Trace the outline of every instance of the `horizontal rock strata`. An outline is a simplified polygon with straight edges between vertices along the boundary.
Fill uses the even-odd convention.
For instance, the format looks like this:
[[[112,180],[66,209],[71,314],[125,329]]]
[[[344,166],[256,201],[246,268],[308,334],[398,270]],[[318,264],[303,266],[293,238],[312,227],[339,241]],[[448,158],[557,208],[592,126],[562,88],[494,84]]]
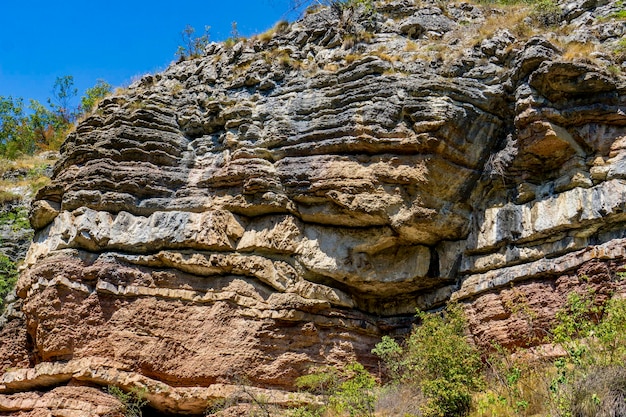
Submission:
[[[438,309],[451,299],[464,304],[477,343],[527,344],[548,327],[569,292],[592,286],[603,299],[625,290],[617,272],[623,271],[626,215],[626,85],[622,74],[606,67],[623,65],[619,58],[602,55],[596,61],[571,59],[559,43],[575,42],[587,33],[601,48],[611,48],[626,32],[624,21],[610,17],[617,6],[605,2],[563,3],[562,23],[572,30],[569,40],[558,34],[527,37],[502,29],[470,44],[467,35],[492,18],[490,10],[464,3],[421,8],[408,1],[379,2],[372,16],[359,9],[349,20],[326,8],[266,37],[226,45],[210,44],[201,58],[184,60],[109,97],[66,138],[51,184],[39,192],[30,214],[36,232],[17,288],[24,326],[4,325],[1,337],[29,354],[28,365],[19,358],[0,361],[0,415],[53,407],[47,397],[64,388],[116,385],[124,389],[145,388],[151,407],[167,413],[200,414],[214,400],[238,395],[235,381],[244,381],[279,406],[317,400],[293,395],[295,379],[317,365],[342,365],[358,359],[373,371],[378,365],[370,350],[383,334],[400,335],[410,330],[416,309]]]

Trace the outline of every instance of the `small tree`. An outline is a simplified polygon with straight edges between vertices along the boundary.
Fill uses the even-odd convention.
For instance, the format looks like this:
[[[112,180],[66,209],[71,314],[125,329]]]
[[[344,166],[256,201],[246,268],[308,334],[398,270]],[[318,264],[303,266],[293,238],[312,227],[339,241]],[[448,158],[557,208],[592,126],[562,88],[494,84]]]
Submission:
[[[4,309],[5,298],[10,291],[14,288],[17,281],[18,275],[17,268],[14,262],[13,262],[4,254],[0,253],[0,314]]]
[[[204,33],[200,36],[194,38],[195,28],[188,24],[181,33],[183,44],[178,47],[176,54],[180,60],[197,58],[201,56],[204,52],[205,47],[209,44],[210,36],[209,34],[210,26],[205,26]]]
[[[390,338],[384,338],[373,351],[385,362],[396,382],[416,386],[427,400],[419,406],[424,417],[460,416],[469,414],[473,393],[483,386],[481,371],[482,366],[478,349],[468,342],[465,334],[466,322],[460,305],[451,304],[440,314],[417,312],[422,324],[415,327],[402,346]]]
[[[310,417],[323,415],[329,409],[340,415],[347,414],[351,417],[369,417],[373,416],[376,397],[373,391],[376,386],[376,382],[373,376],[358,362],[354,362],[347,365],[345,369],[341,372],[334,367],[323,367],[310,374],[299,377],[296,381],[296,387],[315,394],[325,396],[328,400],[328,405],[317,409],[305,407],[296,410],[293,416]]]
[[[92,87],[87,89],[81,99],[80,109],[83,114],[86,114],[91,112],[100,100],[101,100],[109,94],[110,94],[112,90],[112,86],[103,80],[99,79],[96,84]]]
[[[28,119],[24,114],[24,107],[22,98],[4,97],[0,96],[0,155],[10,158],[14,158],[22,154],[31,154],[35,149],[32,132],[31,128],[28,123]]]
[[[42,149],[49,147],[50,144],[59,142],[58,137],[62,135],[55,130],[54,126],[58,125],[57,116],[45,107],[40,102],[31,99],[30,101],[29,108],[31,111],[28,122],[32,131],[34,143],[37,148]]]
[[[54,84],[52,92],[53,98],[48,100],[48,102],[52,111],[57,117],[55,121],[57,130],[63,130],[70,126],[75,120],[77,116],[77,109],[72,107],[71,106],[73,100],[78,94],[78,90],[74,86],[74,80],[72,75],[66,75],[68,76],[57,77]]]
[[[373,392],[376,382],[372,375],[358,362],[354,362],[347,366],[343,376],[344,379],[330,398],[331,407],[340,413],[347,413],[352,417],[369,417],[373,416],[376,397]]]

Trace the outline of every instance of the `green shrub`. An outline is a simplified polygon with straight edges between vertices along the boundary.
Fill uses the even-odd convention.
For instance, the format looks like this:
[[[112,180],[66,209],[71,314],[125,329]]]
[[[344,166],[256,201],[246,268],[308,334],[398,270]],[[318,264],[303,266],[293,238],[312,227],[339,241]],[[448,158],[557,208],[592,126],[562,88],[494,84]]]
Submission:
[[[289,415],[291,417],[322,417],[324,414],[324,408],[311,406],[301,406],[290,410]]]
[[[567,305],[557,313],[557,324],[552,332],[552,341],[562,347],[566,355],[553,361],[556,371],[550,386],[552,398],[552,408],[565,417],[574,416],[609,415],[599,412],[626,392],[626,385],[623,378],[626,373],[626,300],[614,298],[603,304],[598,299],[593,289],[583,294],[573,293],[568,297]]]
[[[116,386],[109,386],[105,389],[109,394],[117,398],[123,406],[122,411],[124,417],[142,417],[142,409],[147,404],[147,400],[145,398],[146,390],[134,389],[128,392],[123,391],[122,389]]]
[[[4,97],[0,96],[0,157],[15,159],[24,155],[31,155],[39,150],[58,150],[74,122],[82,115],[88,112],[90,107],[110,91],[111,86],[101,80],[93,87],[87,90],[78,107],[73,107],[73,102],[77,95],[72,76],[56,77],[52,92],[53,97],[48,99],[48,107],[35,100],[30,99],[27,112],[22,98]]]
[[[5,225],[10,225],[14,232],[21,230],[30,228],[30,223],[28,217],[28,209],[18,206],[2,212],[0,212],[0,226]]]
[[[352,417],[364,416],[368,417],[373,416],[376,397],[372,391],[376,385],[375,379],[372,376],[360,363],[355,362],[348,365],[343,375],[343,381],[337,388],[330,398],[330,404],[333,409],[339,413],[347,413]]]
[[[210,27],[205,25],[205,30],[203,34],[199,36],[194,36],[195,30],[191,25],[187,25],[181,33],[183,44],[178,46],[176,53],[180,60],[197,58],[203,55],[205,47],[209,44],[210,37],[209,33]]]
[[[9,292],[14,288],[17,281],[18,276],[17,267],[15,263],[11,261],[9,257],[1,253],[0,254],[0,314],[4,309],[5,305],[5,299]]]
[[[334,367],[324,367],[317,369],[310,374],[299,377],[296,381],[296,386],[311,393],[326,396],[329,403],[323,407],[302,407],[292,410],[293,415],[299,417],[313,417],[323,415],[328,408],[338,415],[348,415],[352,417],[369,417],[373,415],[376,398],[374,391],[376,384],[374,377],[357,361],[346,366],[344,371],[340,372]]]
[[[459,305],[451,304],[440,314],[419,312],[418,316],[421,320],[421,324],[415,327],[403,345],[399,345],[391,338],[384,338],[373,351],[382,359],[392,376],[398,383],[413,385],[420,389],[425,399],[420,408],[424,417],[460,416],[469,414],[472,398],[472,393],[484,386],[481,374],[481,362],[479,352],[467,339],[465,335],[466,324],[463,312]]]
[[[81,98],[81,111],[85,114],[90,113],[101,100],[111,93],[113,87],[104,80],[98,80],[95,86],[87,89],[84,94]]]
[[[296,380],[296,387],[301,390],[304,390],[311,393],[319,395],[329,395],[335,391],[339,384],[340,375],[338,369],[332,366],[327,366],[325,367],[317,368],[312,373],[298,377]]]

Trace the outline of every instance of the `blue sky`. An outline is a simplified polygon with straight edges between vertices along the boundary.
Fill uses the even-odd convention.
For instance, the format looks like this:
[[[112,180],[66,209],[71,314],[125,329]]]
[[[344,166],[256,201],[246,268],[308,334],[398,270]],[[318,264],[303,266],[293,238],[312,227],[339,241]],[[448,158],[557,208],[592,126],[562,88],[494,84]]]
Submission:
[[[296,13],[289,14],[291,0],[212,0],[198,1],[172,0],[168,1],[98,0],[87,1],[65,0],[54,1],[0,0],[0,96],[22,97],[26,100],[33,98],[45,103],[51,92],[55,78],[66,75],[72,75],[80,96],[85,89],[94,85],[99,78],[115,86],[128,85],[135,77],[165,69],[175,58],[175,51],[181,43],[181,32],[187,24],[195,27],[198,32],[210,25],[211,40],[219,41],[230,37],[232,21],[236,21],[240,35],[247,36],[263,32],[282,19],[294,20]]]

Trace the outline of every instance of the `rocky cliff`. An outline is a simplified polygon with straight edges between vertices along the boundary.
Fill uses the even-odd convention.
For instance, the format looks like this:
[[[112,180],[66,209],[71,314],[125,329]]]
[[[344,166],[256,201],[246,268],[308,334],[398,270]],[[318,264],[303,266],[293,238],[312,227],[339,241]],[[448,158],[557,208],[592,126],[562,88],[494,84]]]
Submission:
[[[200,414],[215,400],[241,394],[241,380],[275,404],[284,406],[315,399],[291,393],[295,379],[313,365],[342,364],[357,360],[372,368],[377,364],[370,350],[383,334],[400,335],[411,327],[415,309],[436,309],[452,299],[464,304],[476,343],[521,344],[546,328],[568,293],[584,281],[606,297],[624,289],[619,273],[626,258],[626,98],[624,37],[626,26],[617,3],[599,0],[561,3],[558,11],[529,13],[523,9],[498,9],[466,3],[432,4],[398,0],[377,3],[375,11],[360,8],[322,9],[258,37],[230,45],[210,44],[202,57],[180,61],[159,74],[149,75],[106,99],[67,138],[51,184],[39,192],[30,212],[36,233],[17,287],[22,318],[1,330],[0,361],[0,415],[39,415],[50,410],[98,415],[120,412],[109,396],[94,387],[144,388],[151,407],[165,413]],[[530,308],[534,320],[524,318]]]

